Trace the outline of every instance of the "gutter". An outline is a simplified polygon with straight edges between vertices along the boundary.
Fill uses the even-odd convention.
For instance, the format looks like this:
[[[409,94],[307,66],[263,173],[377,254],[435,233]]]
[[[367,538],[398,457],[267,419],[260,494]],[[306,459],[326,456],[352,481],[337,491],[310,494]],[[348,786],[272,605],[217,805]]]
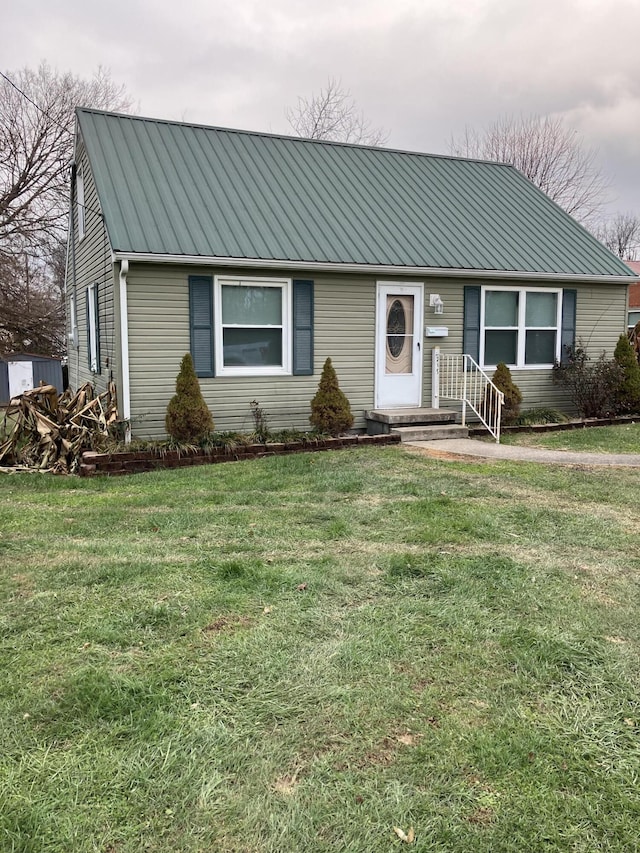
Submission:
[[[131,443],[131,430],[130,419],[131,415],[130,396],[130,376],[128,330],[127,280],[127,276],[129,269],[129,263],[128,259],[122,259],[120,264],[119,279],[120,336],[121,342],[122,401],[122,419],[126,422],[125,433],[125,443]]]
[[[334,272],[382,275],[395,275],[429,277],[444,277],[473,279],[537,281],[631,284],[640,280],[640,276],[555,273],[491,270],[474,270],[459,268],[409,267],[405,266],[301,261],[262,259],[251,259],[213,256],[182,255],[120,252],[116,251],[113,256],[114,260],[126,263],[135,262],[149,262],[162,264],[205,265],[244,269],[260,267],[270,269],[315,272]]]

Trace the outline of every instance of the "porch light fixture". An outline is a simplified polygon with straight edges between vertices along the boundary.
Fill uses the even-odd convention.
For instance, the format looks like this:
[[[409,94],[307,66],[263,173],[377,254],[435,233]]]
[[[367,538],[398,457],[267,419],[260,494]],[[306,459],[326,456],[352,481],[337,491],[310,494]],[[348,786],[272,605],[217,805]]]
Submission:
[[[434,314],[438,315],[442,315],[444,312],[444,306],[441,298],[439,294],[430,294],[430,300],[429,304],[433,309]]]

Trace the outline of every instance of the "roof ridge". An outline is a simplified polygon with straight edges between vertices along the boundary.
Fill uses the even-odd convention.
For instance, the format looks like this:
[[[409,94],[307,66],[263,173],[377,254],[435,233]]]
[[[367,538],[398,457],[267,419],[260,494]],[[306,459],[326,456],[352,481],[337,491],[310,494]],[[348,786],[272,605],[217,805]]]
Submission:
[[[220,126],[135,115],[124,113],[85,107],[76,107],[76,113],[88,113],[123,119],[184,127],[265,138],[279,139],[299,143],[304,143],[322,146],[340,147],[406,155],[436,159],[477,163],[514,169],[512,164],[500,161],[495,161],[479,158],[428,152],[381,146],[376,146],[332,140],[318,139],[278,133]]]

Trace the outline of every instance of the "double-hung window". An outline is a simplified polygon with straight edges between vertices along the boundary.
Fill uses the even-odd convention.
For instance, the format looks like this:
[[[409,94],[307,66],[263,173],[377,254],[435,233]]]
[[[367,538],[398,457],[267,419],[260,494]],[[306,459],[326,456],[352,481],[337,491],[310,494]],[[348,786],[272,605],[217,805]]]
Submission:
[[[562,318],[562,293],[561,289],[521,288],[495,286],[482,288],[480,351],[480,361],[485,366],[494,366],[501,362],[516,368],[552,366],[560,357]]]
[[[215,280],[215,358],[217,375],[285,375],[291,373],[291,279],[241,278],[218,276]]]

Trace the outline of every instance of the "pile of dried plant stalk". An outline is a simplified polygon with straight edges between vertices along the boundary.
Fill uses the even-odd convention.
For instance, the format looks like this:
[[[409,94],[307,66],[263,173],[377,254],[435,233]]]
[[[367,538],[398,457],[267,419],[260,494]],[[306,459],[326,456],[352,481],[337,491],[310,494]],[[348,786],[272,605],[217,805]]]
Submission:
[[[117,401],[115,384],[110,382],[107,391],[96,395],[92,383],[86,383],[75,392],[66,391],[59,395],[53,385],[42,385],[23,394],[6,408],[6,434],[0,445],[0,466],[57,473],[73,473],[77,470],[84,450],[102,449],[110,437],[110,428],[117,420]]]

